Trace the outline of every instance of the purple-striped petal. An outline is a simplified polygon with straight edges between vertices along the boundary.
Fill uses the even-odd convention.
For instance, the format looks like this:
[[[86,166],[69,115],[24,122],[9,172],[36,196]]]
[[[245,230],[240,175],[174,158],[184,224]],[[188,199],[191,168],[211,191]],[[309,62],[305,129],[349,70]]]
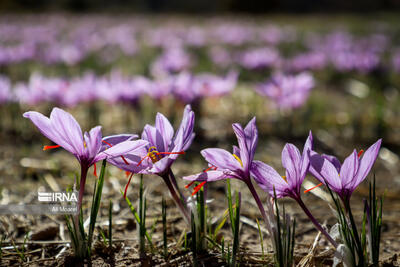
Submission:
[[[341,165],[340,174],[340,178],[342,185],[343,188],[347,188],[349,184],[351,184],[356,175],[359,168],[359,161],[356,150],[354,150],[344,161],[342,167]]]
[[[167,151],[172,140],[174,134],[174,130],[172,126],[168,120],[163,114],[159,113],[158,112],[156,116],[155,127],[160,133],[163,138],[164,146],[164,147]]]
[[[210,182],[231,178],[238,178],[236,177],[230,176],[229,173],[222,171],[217,171],[219,170],[215,171],[211,171],[203,172],[193,175],[183,177],[183,179],[191,181],[197,181],[201,182],[205,181]]]
[[[379,140],[369,147],[365,152],[361,158],[358,172],[354,180],[354,183],[352,183],[352,187],[355,188],[366,178],[372,167],[379,153],[379,152],[381,145],[382,139],[379,139]]]
[[[226,170],[231,170],[233,171],[242,169],[242,167],[240,163],[232,154],[227,151],[223,149],[215,148],[208,148],[210,149],[205,149],[201,151],[202,156],[206,159],[206,161],[213,165],[219,169]]]

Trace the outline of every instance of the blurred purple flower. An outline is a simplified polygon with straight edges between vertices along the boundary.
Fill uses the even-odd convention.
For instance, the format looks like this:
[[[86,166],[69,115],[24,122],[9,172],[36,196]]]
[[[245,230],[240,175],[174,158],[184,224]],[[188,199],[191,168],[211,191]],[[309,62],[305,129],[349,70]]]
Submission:
[[[307,99],[311,90],[314,86],[314,79],[311,74],[306,72],[301,73],[296,75],[284,75],[280,73],[274,74],[270,80],[265,83],[260,85],[256,87],[256,91],[260,94],[268,97],[279,107],[283,109],[293,109],[302,106]]]
[[[268,47],[258,48],[251,49],[241,53],[238,58],[239,64],[248,69],[257,69],[275,67],[279,66],[281,62],[279,51],[277,49]]]

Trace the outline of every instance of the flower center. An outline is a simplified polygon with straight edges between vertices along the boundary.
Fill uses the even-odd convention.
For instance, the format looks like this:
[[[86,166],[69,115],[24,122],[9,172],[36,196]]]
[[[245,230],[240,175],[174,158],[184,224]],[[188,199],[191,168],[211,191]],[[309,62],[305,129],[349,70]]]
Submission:
[[[185,154],[185,152],[184,151],[172,152],[158,152],[155,146],[150,146],[152,147],[149,147],[147,155],[141,159],[137,166],[140,166],[142,162],[146,159],[150,158],[153,164],[154,163],[155,163],[162,159],[163,155],[178,154]]]

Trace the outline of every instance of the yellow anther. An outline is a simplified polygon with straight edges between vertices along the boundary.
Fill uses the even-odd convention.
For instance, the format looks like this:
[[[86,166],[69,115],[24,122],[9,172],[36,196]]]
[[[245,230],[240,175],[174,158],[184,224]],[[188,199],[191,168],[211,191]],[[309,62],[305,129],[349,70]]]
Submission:
[[[287,184],[287,180],[286,176],[282,176],[282,177]]]
[[[237,155],[233,154],[232,154],[235,158],[241,165],[243,168],[243,164],[242,161]]]
[[[159,154],[159,150],[158,152],[155,146],[150,146],[152,147],[149,147],[147,156],[151,159],[153,163],[157,162],[159,159],[159,157],[157,157]]]

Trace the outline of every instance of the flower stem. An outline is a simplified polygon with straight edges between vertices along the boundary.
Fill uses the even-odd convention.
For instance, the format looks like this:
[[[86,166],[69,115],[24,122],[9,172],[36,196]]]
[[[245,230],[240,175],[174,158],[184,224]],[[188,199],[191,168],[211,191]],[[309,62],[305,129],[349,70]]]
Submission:
[[[261,201],[251,181],[245,181],[259,209],[271,237],[273,236],[272,227],[270,222],[266,214],[265,210]]]
[[[318,222],[308,209],[300,197],[296,198],[295,199],[305,213],[313,223],[318,230],[323,234],[325,235],[325,236],[332,245],[336,248],[338,247],[338,245],[329,234]]]
[[[187,210],[183,203],[182,199],[178,196],[174,187],[170,180],[168,175],[164,175],[162,176],[161,176],[166,184],[171,194],[171,195],[177,206],[180,210],[186,222],[190,225],[190,218]]]
[[[170,180],[171,180],[173,185],[174,185],[176,191],[179,193],[180,197],[182,200],[185,206],[186,206],[186,198],[183,194],[179,189],[175,176],[172,171],[173,170],[169,169],[169,174]]]

